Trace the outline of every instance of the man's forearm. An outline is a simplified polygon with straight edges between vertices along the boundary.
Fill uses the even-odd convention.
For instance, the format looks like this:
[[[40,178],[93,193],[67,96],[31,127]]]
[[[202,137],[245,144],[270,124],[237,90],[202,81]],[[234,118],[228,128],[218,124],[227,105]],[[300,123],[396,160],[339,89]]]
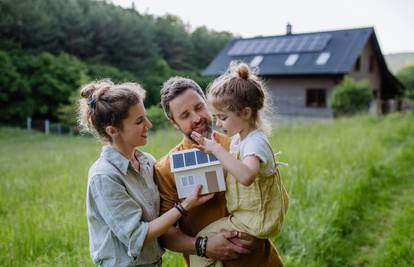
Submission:
[[[185,254],[195,254],[195,238],[191,236],[187,235],[177,228],[173,226],[171,226],[163,236],[161,236],[160,240],[163,246],[168,249],[177,252],[181,252]]]

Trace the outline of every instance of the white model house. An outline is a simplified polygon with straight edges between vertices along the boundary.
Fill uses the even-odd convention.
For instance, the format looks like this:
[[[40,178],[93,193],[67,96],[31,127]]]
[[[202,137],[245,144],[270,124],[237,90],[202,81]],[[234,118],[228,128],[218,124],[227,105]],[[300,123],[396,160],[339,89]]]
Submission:
[[[176,186],[179,198],[184,198],[193,194],[195,189],[196,185],[201,184],[202,186],[202,194],[204,194],[226,190],[225,182],[222,165],[214,155],[205,153],[197,149],[190,149],[181,151],[170,153],[171,172],[175,174]]]

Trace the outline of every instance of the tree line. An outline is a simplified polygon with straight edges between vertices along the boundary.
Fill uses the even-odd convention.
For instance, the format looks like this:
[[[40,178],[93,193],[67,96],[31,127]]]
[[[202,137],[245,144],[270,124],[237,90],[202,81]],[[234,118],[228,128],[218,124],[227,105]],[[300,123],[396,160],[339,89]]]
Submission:
[[[106,1],[80,0],[0,0],[0,103],[2,107],[1,118],[3,122],[11,123],[22,120],[26,115],[41,118],[59,119],[58,110],[65,110],[64,106],[71,105],[71,97],[80,85],[91,80],[107,77],[119,81],[139,81],[148,92],[146,102],[147,106],[159,104],[159,90],[163,82],[172,75],[181,75],[193,78],[204,86],[208,83],[210,79],[201,76],[200,72],[233,36],[227,32],[219,32],[200,27],[193,30],[178,17],[173,15],[157,16],[139,13],[134,6],[125,9]]]

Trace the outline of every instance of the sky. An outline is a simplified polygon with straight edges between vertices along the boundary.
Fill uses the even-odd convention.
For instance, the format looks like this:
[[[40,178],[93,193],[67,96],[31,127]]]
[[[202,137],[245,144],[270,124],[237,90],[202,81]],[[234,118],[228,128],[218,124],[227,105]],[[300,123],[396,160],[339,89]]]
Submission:
[[[221,31],[227,31],[243,37],[281,35],[286,33],[286,23],[291,23],[293,33],[313,32],[360,27],[374,27],[382,52],[386,54],[404,52],[414,52],[414,0],[282,0],[256,0],[252,1],[242,0],[119,0],[111,0],[114,4],[129,8],[134,1],[136,9],[141,13],[161,16],[167,14],[177,15],[187,24],[191,25],[192,30],[203,25],[212,30]]]

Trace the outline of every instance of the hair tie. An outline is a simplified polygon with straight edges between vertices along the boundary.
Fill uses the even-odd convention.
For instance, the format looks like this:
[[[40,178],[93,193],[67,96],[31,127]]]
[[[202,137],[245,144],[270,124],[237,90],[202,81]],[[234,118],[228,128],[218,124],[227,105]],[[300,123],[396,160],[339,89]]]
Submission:
[[[93,95],[91,95],[88,99],[88,103],[87,101],[88,106],[92,109],[95,109],[96,105],[96,97]]]

